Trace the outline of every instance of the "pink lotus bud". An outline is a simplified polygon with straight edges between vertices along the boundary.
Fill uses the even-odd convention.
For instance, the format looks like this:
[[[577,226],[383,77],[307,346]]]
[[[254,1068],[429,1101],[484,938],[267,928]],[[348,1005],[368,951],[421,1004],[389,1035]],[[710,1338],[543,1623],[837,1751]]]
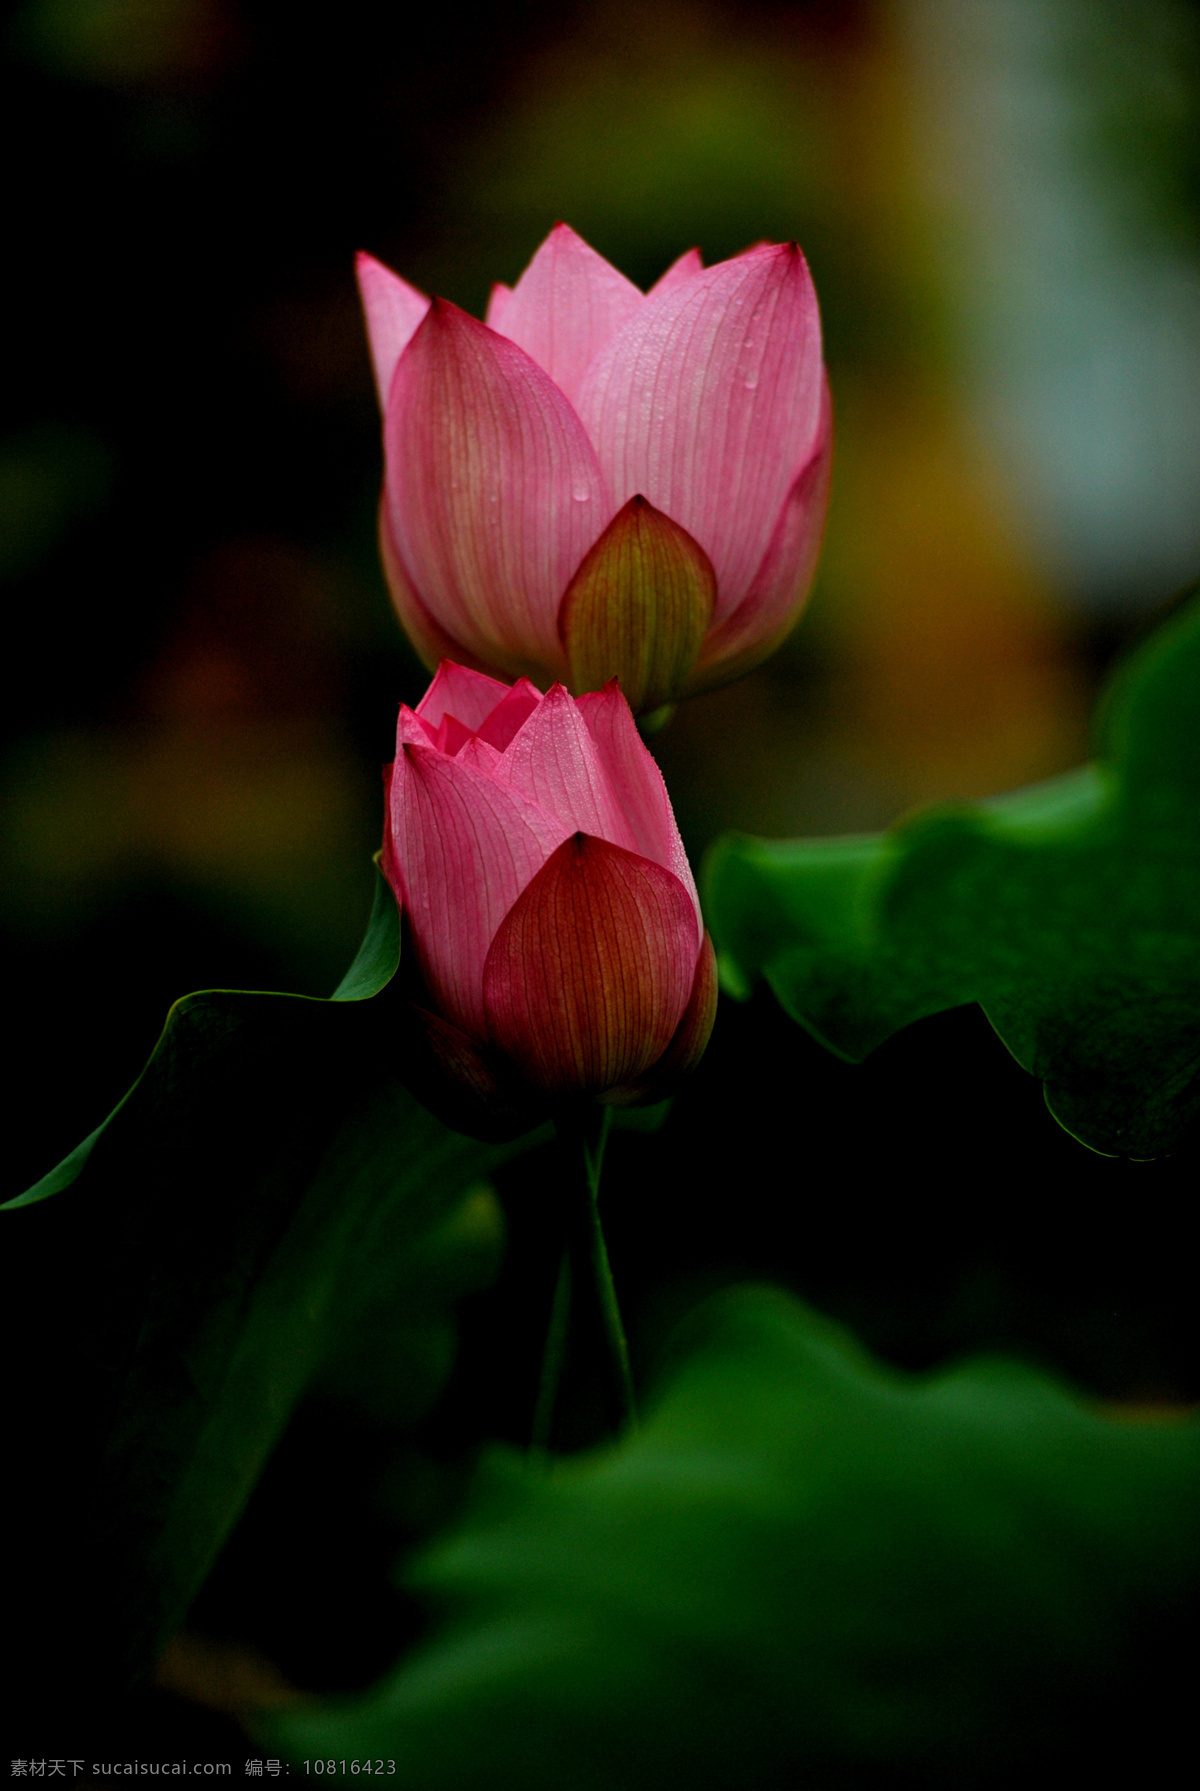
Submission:
[[[526,678],[510,686],[446,661],[416,710],[400,708],[396,759],[389,771],[383,866],[405,919],[415,1079],[430,1104],[463,1130],[487,1133],[523,1128],[563,1103],[589,1097],[620,1105],[661,1098],[696,1064],[708,1040],[717,1001],[713,954],[663,781],[616,683],[576,700],[558,683],[543,696]]]
[[[564,680],[576,693],[598,689],[614,675],[636,713],[737,676],[771,652],[800,613],[815,570],[827,499],[832,436],[816,297],[806,263],[796,245],[760,245],[707,270],[691,250],[645,296],[565,225],[558,224],[513,289],[495,287],[484,325],[444,301],[430,302],[371,257],[359,256],[359,277],[384,419],[386,467],[380,531],[385,568],[401,620],[428,665],[448,657],[509,679]]]

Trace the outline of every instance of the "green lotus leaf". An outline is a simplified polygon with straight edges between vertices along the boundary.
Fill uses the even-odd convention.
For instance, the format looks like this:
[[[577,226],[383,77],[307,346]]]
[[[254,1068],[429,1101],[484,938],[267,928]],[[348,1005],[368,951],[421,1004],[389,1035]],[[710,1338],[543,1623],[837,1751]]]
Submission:
[[[302,1393],[317,1377],[343,1395],[356,1384],[355,1360],[372,1344],[379,1386],[366,1390],[378,1421],[401,1424],[419,1416],[438,1395],[453,1356],[453,1303],[498,1261],[498,1211],[479,1190],[481,1177],[525,1142],[495,1147],[453,1133],[415,1100],[399,1078],[395,985],[401,937],[394,898],[380,877],[370,926],[357,959],[331,1001],[259,992],[205,991],[179,1000],[141,1077],[107,1121],[66,1160],[7,1208],[2,1226],[8,1430],[31,1444],[10,1486],[9,1532],[29,1586],[20,1617],[23,1668],[35,1688],[59,1680],[111,1692],[143,1672],[183,1616]]]
[[[1125,666],[1102,703],[1098,762],[1043,785],[987,801],[928,808],[875,837],[787,842],[727,836],[712,849],[704,878],[706,907],[730,991],[739,994],[763,976],[789,1013],[830,1049],[855,1062],[904,1025],[948,1007],[977,1001],[1021,1065],[1043,1081],[1049,1108],[1068,1131],[1097,1151],[1143,1159],[1171,1151],[1200,1107],[1200,602],[1192,599]]]

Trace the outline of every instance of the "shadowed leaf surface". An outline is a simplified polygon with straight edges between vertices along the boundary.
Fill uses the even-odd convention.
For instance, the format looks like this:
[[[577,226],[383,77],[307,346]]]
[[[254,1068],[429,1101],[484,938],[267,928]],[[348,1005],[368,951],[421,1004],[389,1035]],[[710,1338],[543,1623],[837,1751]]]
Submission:
[[[434,1400],[450,1366],[453,1300],[479,1278],[479,1247],[464,1245],[454,1218],[472,1184],[514,1147],[484,1146],[450,1131],[417,1103],[398,1078],[393,977],[399,954],[398,913],[383,879],[361,953],[332,1001],[253,992],[206,991],[178,1001],[143,1075],[103,1127],[5,1214],[3,1228],[10,1425],[40,1439],[38,1455],[13,1482],[12,1519],[32,1588],[24,1605],[22,1665],[35,1686],[85,1679],[100,1699],[146,1668],[185,1612],[305,1387],[321,1371],[343,1380],[372,1325],[396,1349],[386,1421],[411,1421]]]
[[[1170,1649],[1200,1587],[1200,1538],[1193,1518],[1200,1481],[1200,1433],[1194,1423],[1114,1423],[1035,1371],[998,1360],[979,1360],[926,1379],[881,1368],[835,1328],[783,1293],[747,1287],[718,1296],[688,1321],[667,1384],[640,1435],[614,1449],[538,1472],[497,1456],[482,1476],[476,1507],[459,1534],[425,1555],[412,1577],[443,1612],[437,1636],[372,1693],[339,1706],[282,1713],[267,1738],[292,1758],[394,1758],[398,1784],[430,1791],[544,1787],[955,1786],[1009,1782],[1025,1769],[1080,1771],[1096,1751],[1115,1761],[1130,1736],[1164,1746],[1187,1701],[1173,1715]]]
[[[729,836],[715,846],[707,868],[707,909],[731,988],[764,976],[788,1011],[834,1052],[858,1061],[896,1030],[935,1011],[977,1000],[1018,1061],[1043,1081],[1050,1110],[1070,1132],[1097,1151],[1143,1158],[1171,1151],[1200,1106],[1200,607],[1195,598],[1127,664],[1104,700],[1099,762],[1046,784],[978,804],[931,808],[872,838],[776,842]]]

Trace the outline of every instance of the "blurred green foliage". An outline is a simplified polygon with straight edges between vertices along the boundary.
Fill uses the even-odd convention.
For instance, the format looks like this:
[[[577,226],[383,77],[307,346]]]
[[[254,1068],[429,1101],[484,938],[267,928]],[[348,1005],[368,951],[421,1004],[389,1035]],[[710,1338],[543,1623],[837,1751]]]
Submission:
[[[1148,1771],[1184,1733],[1183,1666],[1170,1666],[1174,1624],[1200,1588],[1200,1543],[1193,1517],[1200,1480],[1200,1433],[1195,1425],[1125,1426],[1092,1411],[1046,1378],[1002,1361],[974,1361],[920,1380],[882,1369],[828,1323],[778,1292],[739,1288],[692,1314],[643,1432],[620,1446],[540,1472],[502,1457],[488,1463],[462,1528],[417,1561],[408,1576],[439,1611],[435,1636],[370,1693],[338,1704],[284,1712],[262,1730],[267,1745],[346,1777],[345,1761],[382,1758],[398,1786],[434,1791],[713,1787],[999,1786],[1026,1777],[1118,1772],[1139,1755]],[[1153,1686],[1153,1716],[1139,1703]]]

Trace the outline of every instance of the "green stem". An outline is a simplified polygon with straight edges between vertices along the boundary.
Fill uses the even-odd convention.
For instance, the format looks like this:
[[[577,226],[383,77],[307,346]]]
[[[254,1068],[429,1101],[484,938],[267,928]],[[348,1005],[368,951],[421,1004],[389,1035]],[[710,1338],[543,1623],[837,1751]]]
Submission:
[[[619,1432],[636,1425],[636,1406],[627,1344],[598,1209],[601,1172],[612,1109],[593,1105],[573,1122],[559,1124],[565,1149],[582,1156],[583,1176],[576,1179],[570,1195],[574,1206],[572,1229],[582,1280],[584,1269],[594,1293],[605,1344],[610,1410],[615,1431]]]
[[[571,1312],[591,1292],[604,1343],[606,1392],[611,1424],[617,1433],[636,1425],[636,1414],[629,1355],[598,1210],[600,1177],[612,1110],[594,1103],[562,1117],[557,1127],[565,1162],[564,1216],[567,1241],[559,1267],[549,1320],[531,1434],[531,1454],[549,1450],[560,1387],[568,1353]]]
[[[564,1247],[558,1270],[544,1349],[530,1441],[530,1452],[548,1452],[550,1445],[554,1415],[566,1355],[572,1290],[572,1266],[569,1248]]]

